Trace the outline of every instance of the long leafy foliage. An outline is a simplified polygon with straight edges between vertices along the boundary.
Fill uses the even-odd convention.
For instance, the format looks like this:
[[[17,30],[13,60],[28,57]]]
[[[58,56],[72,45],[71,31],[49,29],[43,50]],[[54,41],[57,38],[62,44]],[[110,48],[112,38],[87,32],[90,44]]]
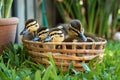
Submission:
[[[57,8],[57,9],[59,12],[64,22],[67,22],[72,19],[79,19],[82,23],[82,24],[84,27],[86,32],[92,33],[100,36],[105,36],[106,38],[110,38],[113,31],[114,33],[116,28],[117,22],[117,18],[118,14],[117,12],[119,7],[118,2],[118,0],[68,0],[70,1],[66,0],[61,1],[57,0],[54,0],[56,4]],[[110,22],[110,18],[111,14],[113,16],[112,18],[112,22]],[[81,4],[81,1],[83,1],[83,4]]]

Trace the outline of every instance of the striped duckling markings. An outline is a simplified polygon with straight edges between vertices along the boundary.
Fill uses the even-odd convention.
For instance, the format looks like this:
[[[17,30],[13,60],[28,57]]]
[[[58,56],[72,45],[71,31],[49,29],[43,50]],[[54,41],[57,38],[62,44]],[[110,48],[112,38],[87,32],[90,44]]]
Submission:
[[[47,41],[52,42],[62,42],[64,40],[65,36],[64,31],[62,29],[58,28],[52,28],[49,33],[47,38],[44,39],[45,42],[49,42]]]
[[[36,41],[45,42],[43,40],[48,36],[49,32],[49,28],[45,27],[40,27],[37,31],[37,33],[33,40]]]
[[[23,35],[23,39],[30,40],[32,40],[36,34],[36,33],[39,28],[40,27],[38,22],[34,19],[28,19],[25,23],[25,27],[21,33],[19,34],[22,35]]]
[[[44,39],[44,42],[62,42],[63,41],[65,37],[64,30],[61,29],[61,28],[55,27],[57,28],[52,28],[49,33],[47,38]],[[50,45],[49,47],[52,49],[61,49],[62,46],[58,44],[59,45]],[[58,53],[59,53],[59,52],[58,51]]]
[[[82,26],[81,22],[78,20],[71,20],[69,24],[70,24],[69,28],[68,29],[68,38],[67,38],[62,42],[86,42],[87,40],[87,39],[84,34],[84,28]]]

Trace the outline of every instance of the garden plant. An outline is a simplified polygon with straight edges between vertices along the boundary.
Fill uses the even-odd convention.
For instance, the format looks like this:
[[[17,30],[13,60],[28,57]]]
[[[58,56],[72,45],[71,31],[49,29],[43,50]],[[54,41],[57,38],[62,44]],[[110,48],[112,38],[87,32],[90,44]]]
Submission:
[[[57,7],[58,12],[60,15],[63,21],[63,22],[67,22],[71,20],[72,19],[77,19],[81,20],[82,23],[85,29],[85,32],[90,32],[88,33],[96,34],[96,35],[108,38],[111,38],[116,29],[118,13],[118,10],[120,6],[119,5],[119,0],[68,0],[70,1],[66,0],[54,0],[55,3]]]

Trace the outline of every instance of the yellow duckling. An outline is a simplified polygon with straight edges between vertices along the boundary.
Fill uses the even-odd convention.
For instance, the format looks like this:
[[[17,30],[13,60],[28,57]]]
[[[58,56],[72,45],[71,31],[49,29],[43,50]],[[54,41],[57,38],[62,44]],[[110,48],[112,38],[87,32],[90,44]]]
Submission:
[[[44,42],[62,42],[63,41],[65,37],[64,30],[61,30],[63,29],[56,27],[58,28],[52,28],[49,32],[48,36],[44,39]],[[55,48],[58,49],[58,48],[61,49],[61,46],[60,45],[56,45]],[[51,48],[53,48],[53,45],[50,45],[52,46],[48,46]]]
[[[44,42],[49,42],[47,41],[54,42],[62,42],[64,40],[65,36],[64,31],[60,28],[52,28],[49,33],[48,35],[44,40]]]
[[[65,37],[66,39],[68,36],[68,31],[70,24],[66,23],[62,24],[61,24],[57,26],[57,28],[62,29],[64,31]]]
[[[48,37],[45,39],[43,40],[46,42],[50,41],[51,42],[61,42],[66,38],[68,34],[68,30],[69,24],[65,23],[63,24],[58,25],[55,27],[50,29]]]
[[[46,27],[40,27],[37,31],[37,35],[35,36],[33,40],[36,41],[44,42],[42,41],[47,37],[49,33],[49,29]]]
[[[23,39],[30,40],[32,40],[36,34],[36,32],[39,28],[40,27],[38,22],[34,19],[30,19],[25,22],[25,26],[24,30],[19,34],[22,35],[23,35]]]

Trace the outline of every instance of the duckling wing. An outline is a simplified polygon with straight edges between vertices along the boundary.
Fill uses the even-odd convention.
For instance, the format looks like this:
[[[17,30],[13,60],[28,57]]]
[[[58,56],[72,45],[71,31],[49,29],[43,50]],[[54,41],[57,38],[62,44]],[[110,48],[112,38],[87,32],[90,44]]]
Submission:
[[[34,38],[34,37],[33,33],[28,33],[24,35],[23,34],[23,39],[26,40],[33,40]]]
[[[60,29],[64,32],[65,35],[65,38],[69,37],[68,36],[68,31],[70,24],[64,23],[66,24],[61,24],[56,27]]]
[[[73,42],[74,38],[70,37],[66,38],[63,42]]]
[[[78,37],[70,37],[66,38],[63,42],[85,42],[83,40]],[[66,45],[67,50],[68,49],[72,49],[72,46],[70,45]],[[76,46],[77,49],[81,49],[83,47],[79,46]]]
[[[87,42],[98,42],[99,40],[96,36],[96,35],[88,33],[84,33],[84,34],[87,38]]]
[[[70,37],[66,38],[63,42],[86,42],[84,41],[78,37]]]
[[[85,33],[85,35],[87,38],[87,42],[99,42],[100,41],[98,37],[97,37],[93,34]],[[92,45],[88,45],[87,44],[86,49],[92,49]],[[95,47],[95,49],[99,49],[100,45],[95,45],[94,49]]]

